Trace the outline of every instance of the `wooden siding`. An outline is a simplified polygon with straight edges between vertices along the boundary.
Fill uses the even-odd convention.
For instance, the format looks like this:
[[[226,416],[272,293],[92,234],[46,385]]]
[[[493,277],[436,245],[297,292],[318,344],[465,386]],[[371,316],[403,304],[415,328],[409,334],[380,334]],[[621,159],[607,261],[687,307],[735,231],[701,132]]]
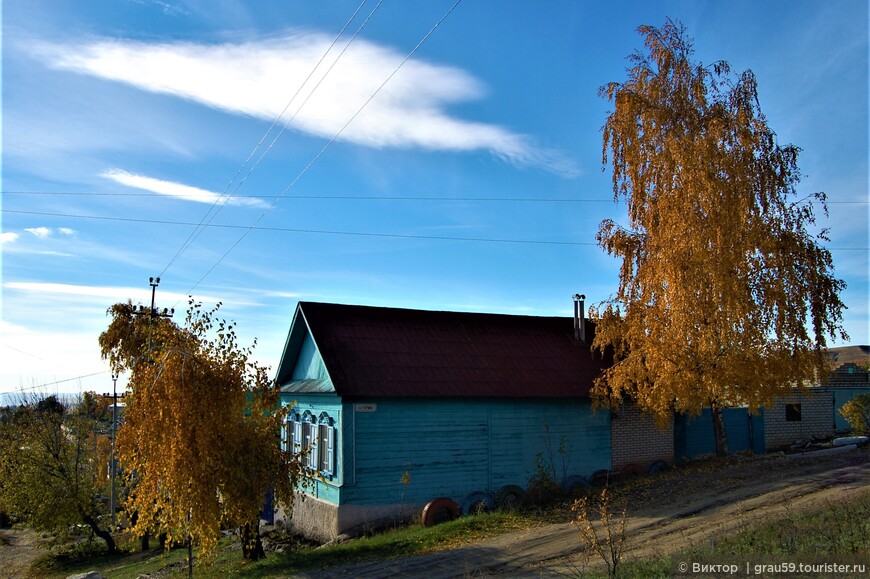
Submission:
[[[316,347],[314,342],[310,334],[306,332],[292,374],[292,380],[299,380],[303,379],[312,380],[328,380],[329,376],[322,358]]]
[[[715,454],[715,440],[712,423],[712,414],[710,408],[705,408],[699,416],[691,417],[677,415],[674,422],[675,434],[674,448],[675,452],[675,462],[680,463],[683,459],[708,454]],[[729,451],[734,452],[748,450],[756,454],[765,454],[765,446],[764,409],[761,410],[759,415],[751,415],[746,408],[727,408],[722,411]]]
[[[584,401],[499,400],[495,399],[461,400],[431,400],[373,399],[364,403],[376,405],[376,412],[353,412],[353,405],[346,406],[345,421],[354,421],[355,443],[346,437],[341,446],[355,469],[354,474],[346,472],[341,493],[341,504],[422,503],[438,496],[447,496],[459,501],[472,491],[495,492],[504,485],[514,484],[525,488],[533,474],[536,454],[550,450],[555,459],[557,476],[590,473],[610,466],[609,414],[605,411],[592,412],[590,404]],[[567,453],[559,454],[559,446],[563,436]],[[411,482],[403,486],[402,477],[407,472]]]
[[[322,412],[326,412],[335,422],[338,440],[336,441],[335,456],[336,471],[331,480],[325,481],[316,480],[308,494],[325,501],[338,505],[340,501],[340,488],[346,468],[345,461],[344,444],[347,434],[343,428],[344,407],[339,397],[333,394],[282,394],[281,407],[294,404],[293,411],[301,417],[306,411],[310,411],[315,417],[319,417]]]

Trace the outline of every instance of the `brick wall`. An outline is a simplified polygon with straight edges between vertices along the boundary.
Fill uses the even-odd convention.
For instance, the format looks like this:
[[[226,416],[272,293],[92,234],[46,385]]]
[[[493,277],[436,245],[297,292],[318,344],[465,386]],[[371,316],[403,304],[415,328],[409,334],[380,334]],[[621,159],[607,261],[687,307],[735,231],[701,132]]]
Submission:
[[[612,412],[611,429],[611,440],[612,470],[617,470],[630,463],[638,463],[644,467],[657,460],[663,460],[673,464],[674,456],[674,440],[673,419],[671,418],[663,431],[655,423],[651,415],[643,412],[634,405],[624,405],[620,412]]]
[[[849,387],[870,385],[870,372],[866,369],[859,366],[853,363],[848,363],[840,366],[823,381],[823,385],[833,387],[844,386]]]
[[[805,440],[815,436],[828,436],[834,433],[834,397],[832,392],[824,390],[818,390],[805,393],[796,392],[784,399],[778,399],[772,407],[765,409],[765,445],[768,450],[779,448],[793,444],[797,440]],[[799,418],[793,410],[790,414],[787,408],[789,404],[800,405]]]

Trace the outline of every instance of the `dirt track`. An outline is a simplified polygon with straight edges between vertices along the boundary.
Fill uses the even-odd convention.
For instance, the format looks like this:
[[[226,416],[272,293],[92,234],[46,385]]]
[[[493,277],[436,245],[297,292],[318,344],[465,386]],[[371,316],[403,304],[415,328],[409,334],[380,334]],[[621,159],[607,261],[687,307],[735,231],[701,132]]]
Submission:
[[[35,559],[45,552],[39,548],[40,541],[39,534],[29,529],[21,528],[0,531],[5,539],[0,542],[0,575],[11,578],[24,577]]]
[[[835,502],[856,494],[870,492],[870,451],[866,448],[837,454],[794,459],[777,455],[751,459],[735,459],[730,465],[672,471],[632,484],[625,559],[666,554],[705,542],[740,527],[779,517],[829,501]],[[303,577],[338,578],[424,577],[430,579],[457,577],[503,576],[520,577],[575,576],[584,564],[576,530],[566,522],[500,536],[460,549],[389,561],[375,562],[319,571]]]

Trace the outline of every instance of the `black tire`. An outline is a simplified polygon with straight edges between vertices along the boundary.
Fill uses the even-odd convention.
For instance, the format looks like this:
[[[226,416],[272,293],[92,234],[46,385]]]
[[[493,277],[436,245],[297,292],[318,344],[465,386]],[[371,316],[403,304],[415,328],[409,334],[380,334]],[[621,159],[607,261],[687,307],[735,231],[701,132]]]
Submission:
[[[492,511],[495,506],[495,502],[490,494],[478,491],[475,491],[466,496],[461,503],[460,508],[462,515],[469,515]]]
[[[592,486],[607,486],[612,478],[609,470],[605,469],[601,469],[596,471],[590,476],[589,481]]]
[[[646,471],[648,475],[653,475],[670,469],[670,464],[663,460],[657,460],[649,465]]]
[[[520,487],[516,485],[506,485],[500,489],[495,495],[495,503],[498,508],[502,510],[512,510],[520,507],[525,503],[526,497],[525,491]]]
[[[635,463],[628,463],[620,469],[619,476],[620,482],[626,482],[644,475],[646,472],[642,465]]]
[[[585,491],[591,488],[591,484],[587,478],[581,475],[572,475],[565,478],[562,482],[562,490],[566,493],[570,494],[576,491],[581,490]]]

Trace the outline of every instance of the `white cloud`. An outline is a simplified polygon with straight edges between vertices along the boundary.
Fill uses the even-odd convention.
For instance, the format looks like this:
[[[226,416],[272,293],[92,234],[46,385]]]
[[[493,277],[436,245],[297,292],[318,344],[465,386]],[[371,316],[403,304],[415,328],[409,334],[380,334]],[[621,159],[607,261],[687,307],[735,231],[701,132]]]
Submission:
[[[30,233],[39,238],[43,239],[52,236],[52,229],[45,227],[39,227],[37,228],[27,228],[24,230]]]
[[[139,303],[150,304],[151,288],[95,286],[39,282],[6,282],[2,284],[4,310],[0,316],[0,392],[49,383],[48,391],[101,390],[112,387],[107,375],[90,376],[96,373],[107,373],[109,367],[100,357],[97,338],[109,323],[105,310],[112,304],[130,299]],[[188,299],[186,295],[157,288],[158,307],[176,306],[175,321],[183,325]],[[273,364],[278,355],[275,351],[283,342],[283,335],[278,340],[270,336],[269,349],[257,348],[257,359],[262,360],[264,353],[270,355],[266,363]],[[257,304],[239,293],[226,298],[236,310]],[[239,330],[241,344],[251,343],[254,335],[267,334],[262,329],[246,327]],[[215,297],[200,295],[196,298],[210,308],[218,301]],[[220,315],[236,319],[222,308]]]
[[[13,391],[17,388],[26,388],[28,393],[59,392],[78,392],[83,390],[111,391],[107,363],[101,360],[97,338],[92,332],[66,329],[38,330],[0,320],[0,391]],[[106,372],[105,376],[91,375]],[[32,389],[45,383],[43,388]]]
[[[268,207],[267,203],[259,199],[247,197],[222,197],[218,193],[178,183],[130,173],[119,169],[113,169],[102,172],[100,176],[109,179],[126,186],[184,200],[212,205],[217,202],[230,205],[260,207]]]
[[[101,303],[114,303],[131,299],[135,302],[150,303],[151,295],[151,289],[146,287],[129,287],[93,286],[39,282],[4,282],[3,288],[25,292],[32,296],[41,295],[47,297],[51,295],[61,295],[78,298],[83,301],[97,301]],[[162,302],[179,302],[186,304],[189,296],[179,293],[160,290],[159,295]],[[210,296],[196,296],[197,301],[209,304],[217,303],[220,299]]]
[[[12,232],[2,232],[0,235],[0,245],[8,243],[13,243],[19,238],[19,234]]]
[[[75,235],[76,231],[70,228],[64,227],[60,227],[62,228],[58,228],[58,232],[59,232],[64,235],[70,236]]]
[[[361,107],[366,107],[341,134],[340,139],[364,146],[459,151],[486,150],[510,162],[538,167],[570,177],[579,173],[575,164],[558,152],[537,147],[528,136],[517,134],[501,126],[464,120],[448,115],[447,105],[482,98],[485,89],[477,79],[457,68],[410,59],[371,102],[364,104],[406,56],[395,49],[358,39],[336,63],[332,52],[288,109],[285,121],[294,116],[292,128],[318,137],[333,138]],[[224,111],[273,121],[283,110],[332,40],[328,35],[312,32],[298,32],[279,38],[238,44],[148,43],[120,40],[106,40],[80,45],[44,44],[35,51],[53,66],[131,85],[146,91],[173,95]],[[332,62],[335,67],[325,76]]]

